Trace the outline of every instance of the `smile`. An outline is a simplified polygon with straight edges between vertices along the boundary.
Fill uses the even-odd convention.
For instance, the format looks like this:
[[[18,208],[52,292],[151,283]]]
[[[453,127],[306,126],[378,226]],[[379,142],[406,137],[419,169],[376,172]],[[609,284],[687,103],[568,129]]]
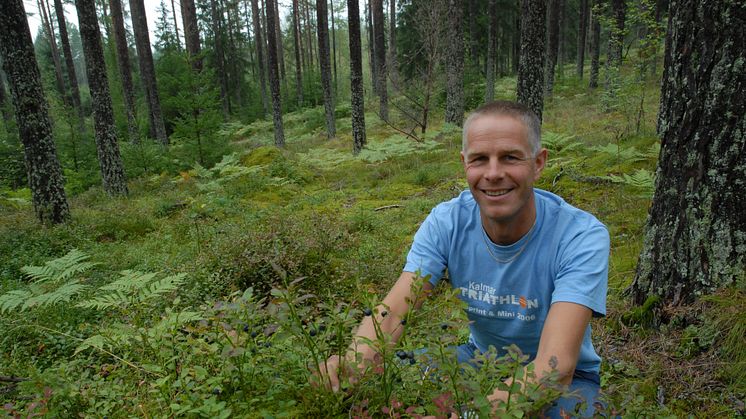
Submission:
[[[482,192],[486,194],[488,196],[495,197],[504,195],[510,192],[513,189],[502,189],[498,190],[491,190],[493,191],[487,190],[482,190]]]

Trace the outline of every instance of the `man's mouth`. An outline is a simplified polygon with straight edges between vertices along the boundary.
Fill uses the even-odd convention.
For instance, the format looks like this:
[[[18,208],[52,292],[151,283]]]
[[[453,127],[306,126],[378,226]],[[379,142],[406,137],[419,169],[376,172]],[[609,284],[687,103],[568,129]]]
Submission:
[[[513,189],[500,189],[498,190],[483,190],[481,191],[487,195],[487,196],[496,197],[504,195],[511,191]]]

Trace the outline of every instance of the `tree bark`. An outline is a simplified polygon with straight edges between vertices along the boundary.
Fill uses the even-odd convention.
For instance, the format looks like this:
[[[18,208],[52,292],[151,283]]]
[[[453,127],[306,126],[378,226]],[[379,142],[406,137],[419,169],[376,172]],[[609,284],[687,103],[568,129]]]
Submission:
[[[657,130],[662,141],[654,195],[645,232],[645,237],[634,282],[631,289],[634,300],[639,304],[654,295],[673,305],[690,302],[700,295],[734,283],[746,270],[746,195],[743,190],[746,179],[746,102],[742,99],[746,84],[746,3],[734,1],[699,0],[672,0],[671,5]]]
[[[497,43],[495,39],[497,35],[497,0],[489,0],[489,7],[488,11],[489,17],[489,34],[486,79],[485,102],[490,102],[494,100],[495,78],[495,67],[497,51],[496,50]]]
[[[480,68],[479,55],[480,48],[479,37],[479,29],[477,21],[477,17],[479,13],[477,2],[477,0],[468,0],[468,12],[469,36],[470,60],[473,66],[478,69]]]
[[[316,0],[317,29],[319,50],[319,59],[326,120],[327,136],[330,139],[336,136],[333,96],[331,81],[332,82],[330,59],[328,26],[327,17],[328,13],[326,0]]]
[[[184,29],[184,34],[187,53],[192,67],[196,72],[200,72],[202,68],[202,62],[199,32],[195,5],[194,0],[180,0],[181,6],[181,11]],[[130,0],[133,2],[142,2],[142,0]],[[144,17],[144,8],[143,15]]]
[[[548,15],[547,58],[545,70],[545,95],[548,99],[552,98],[555,73],[555,67],[557,63],[559,40],[559,32],[560,0],[549,0],[548,11]]]
[[[625,19],[626,9],[625,0],[611,0],[612,12],[612,26],[610,31],[608,47],[608,57],[607,62],[609,66],[620,67],[622,63],[623,46],[625,29]]]
[[[127,119],[128,132],[130,141],[136,144],[139,140],[139,131],[137,121],[135,105],[135,100],[129,55],[129,50],[127,42],[121,0],[110,0],[111,15],[115,40],[118,66],[121,79]]]
[[[23,144],[27,175],[36,217],[43,223],[57,224],[68,220],[70,215],[64,187],[64,181],[56,151],[52,130],[52,125],[42,85],[41,75],[35,58],[32,40],[22,0],[0,0],[0,52],[14,104],[20,139]]]
[[[114,126],[114,118],[99,28],[96,13],[95,0],[76,0],[76,7],[86,66],[87,76],[91,93],[94,124],[94,131],[98,157],[104,190],[110,195],[127,195],[128,191],[125,175]]]
[[[227,80],[224,61],[225,59],[222,35],[223,35],[222,26],[222,12],[219,12],[216,0],[210,0],[211,15],[213,35],[215,46],[215,64],[220,87],[220,96],[223,115],[223,119],[227,120],[230,114],[230,102],[228,96]]]
[[[597,88],[598,86],[599,65],[600,59],[600,22],[597,15],[597,11],[595,8],[591,10],[590,30],[591,28],[589,50],[591,57],[591,62],[589,78],[589,88]],[[595,0],[597,5],[599,0]]]
[[[275,145],[278,147],[285,147],[285,142],[283,126],[279,76],[278,72],[277,53],[277,42],[275,24],[275,13],[274,0],[266,0],[266,7],[268,48],[268,60],[269,80],[272,102]]]
[[[65,106],[69,105],[62,73],[62,69],[59,57],[59,52],[57,46],[55,33],[48,15],[46,5],[44,4],[44,0],[37,0],[37,4],[41,15],[43,27],[48,39],[50,45],[54,68],[55,79],[58,91],[62,99]]]
[[[135,39],[139,65],[141,76],[145,89],[149,112],[150,130],[153,137],[164,146],[167,146],[169,142],[166,132],[161,110],[160,101],[150,43],[149,38],[149,34],[143,0],[130,0],[130,9],[134,35]]]
[[[379,117],[387,122],[389,118],[388,113],[387,79],[386,58],[384,29],[385,23],[383,11],[383,0],[372,0],[373,25],[375,49],[375,60],[379,101]]]
[[[305,64],[305,58],[303,55],[303,48],[301,44],[300,27],[298,4],[298,0],[293,0],[292,6],[293,24],[294,51],[296,64],[295,68],[296,72],[296,92],[298,103],[298,109],[302,108],[304,99],[303,98],[303,78],[302,69]]]
[[[82,108],[78,83],[68,36],[64,14],[64,9],[61,0],[54,0],[55,12],[57,19],[63,53],[65,60],[67,73],[71,91],[71,97],[72,103],[77,112],[79,129],[81,134],[85,132],[85,116]]]
[[[374,0],[367,0],[367,25],[369,60],[371,80],[371,84],[374,96],[379,96],[377,69],[374,36],[373,25],[372,2]]]
[[[259,80],[261,96],[264,113],[265,116],[269,111],[269,103],[267,91],[267,86],[265,74],[264,54],[263,47],[264,44],[262,35],[261,20],[262,13],[260,11],[258,5],[258,0],[251,0],[252,10],[252,16],[255,46],[259,70]]]
[[[463,7],[462,0],[448,0],[447,35],[448,41],[446,44],[445,58],[446,64],[446,99],[445,122],[454,124],[461,127],[463,123],[464,105],[463,69],[464,65],[463,42]]]
[[[349,42],[350,50],[351,108],[353,144],[353,153],[358,154],[366,144],[363,80],[362,67],[362,53],[359,8],[358,0],[347,0]]]
[[[589,4],[589,0],[580,0],[577,44],[576,67],[576,73],[578,78],[583,79],[585,56],[586,39],[588,30]]]
[[[6,129],[7,130],[9,124],[12,120],[12,117],[9,111],[8,106],[8,101],[2,74],[0,74],[0,113],[2,116]],[[2,65],[1,61],[0,65]]]
[[[396,0],[389,0],[389,7],[390,5],[389,14],[390,14],[389,18],[390,22],[389,31],[388,54],[388,73],[394,87],[399,86],[399,79],[398,64],[396,44]]]
[[[514,32],[512,33],[513,45],[513,55],[512,68],[513,74],[517,74],[519,69],[520,56],[521,52],[520,48],[521,46],[521,32],[522,34],[521,25],[521,0],[516,0],[515,15]]]
[[[286,73],[284,56],[283,37],[279,15],[279,0],[274,0],[274,10],[275,28],[275,32],[277,43],[277,55],[280,72],[280,77],[286,92],[287,90],[287,80]]]
[[[545,50],[546,12],[546,0],[521,0],[521,49],[517,82],[517,100],[530,108],[541,120],[543,111],[543,97]]]
[[[329,0],[329,5],[331,20],[331,29],[332,33],[331,37],[332,45],[332,50],[331,59],[333,66],[333,76],[334,80],[333,87],[334,85],[333,91],[335,99],[338,88],[337,67],[337,57],[336,38],[335,19],[334,4],[334,0]]]
[[[175,37],[176,43],[180,50],[180,38],[178,26],[178,21],[175,9],[175,4],[174,0],[170,0],[171,6],[172,15],[173,19],[176,38]]]

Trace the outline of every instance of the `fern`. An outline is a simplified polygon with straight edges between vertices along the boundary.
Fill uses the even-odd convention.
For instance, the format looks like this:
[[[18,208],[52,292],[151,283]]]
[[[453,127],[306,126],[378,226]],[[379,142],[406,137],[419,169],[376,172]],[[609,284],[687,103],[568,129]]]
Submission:
[[[22,272],[32,279],[38,282],[50,281],[57,282],[65,280],[76,274],[85,271],[98,264],[90,262],[84,262],[90,257],[77,249],[73,249],[64,256],[47,262],[42,266],[25,266],[21,268]]]
[[[72,297],[80,293],[89,287],[85,285],[80,284],[78,280],[74,280],[51,291],[32,296],[26,300],[21,309],[23,310],[37,306],[48,306],[63,302],[69,302]]]
[[[23,305],[29,298],[33,296],[32,292],[28,290],[13,290],[0,296],[0,313],[10,312]]]
[[[151,300],[162,295],[176,291],[184,282],[186,274],[177,274],[156,280],[157,274],[126,270],[120,272],[121,278],[98,289],[103,292],[89,301],[78,303],[77,307],[105,310],[115,308],[125,308]]]
[[[604,146],[597,146],[592,149],[596,151],[605,154],[609,157],[620,161],[631,162],[629,163],[642,161],[647,158],[645,154],[639,152],[636,148],[632,147],[624,148],[626,147],[619,147],[614,144],[607,144]]]
[[[583,147],[583,143],[575,140],[573,136],[545,131],[542,135],[542,146],[557,154],[562,154],[575,151]]]
[[[641,191],[640,196],[647,197],[652,197],[654,190],[654,176],[652,172],[644,169],[638,169],[633,175],[624,174],[621,176],[611,175],[606,178],[612,181],[612,182],[627,185],[637,189]]]

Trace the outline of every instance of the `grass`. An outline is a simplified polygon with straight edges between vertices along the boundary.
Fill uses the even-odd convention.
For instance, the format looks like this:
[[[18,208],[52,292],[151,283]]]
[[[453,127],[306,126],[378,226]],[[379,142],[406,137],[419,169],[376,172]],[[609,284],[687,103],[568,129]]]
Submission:
[[[369,150],[353,158],[348,117],[338,118],[339,137],[327,141],[323,129],[323,110],[319,107],[285,115],[287,149],[274,149],[270,121],[226,124],[222,130],[237,155],[229,175],[195,169],[177,173],[149,174],[130,181],[130,198],[110,199],[96,186],[71,198],[72,222],[61,226],[39,227],[28,204],[0,205],[0,293],[27,286],[20,267],[41,264],[77,247],[99,265],[81,280],[95,288],[113,281],[122,269],[187,275],[187,282],[179,291],[151,306],[111,313],[61,306],[10,314],[0,320],[0,375],[28,376],[31,380],[0,394],[1,402],[30,410],[28,398],[56,414],[132,416],[167,415],[217,416],[221,412],[262,416],[311,416],[320,412],[345,416],[348,410],[363,411],[363,404],[383,403],[374,383],[346,400],[306,387],[309,352],[303,352],[311,329],[323,323],[339,328],[329,342],[346,339],[360,309],[383,295],[397,277],[415,230],[433,206],[466,188],[459,161],[460,131],[433,119],[424,143],[408,141],[367,112]],[[621,318],[632,308],[623,291],[632,283],[650,198],[635,182],[614,181],[612,176],[632,175],[639,169],[654,171],[657,155],[647,151],[657,142],[654,129],[658,88],[653,81],[619,98],[636,104],[643,88],[646,95],[639,131],[634,110],[622,105],[609,114],[601,111],[599,92],[589,90],[573,77],[558,82],[553,101],[546,103],[544,129],[582,145],[554,156],[537,186],[563,196],[568,202],[592,213],[608,226],[612,241],[607,319],[594,320],[595,345],[604,359],[602,377],[612,403],[637,416],[688,415],[717,416],[743,413],[744,377],[734,365],[743,364],[744,292],[735,289],[707,298],[700,306],[669,314],[670,324],[651,327],[626,324]],[[424,391],[430,384],[417,381],[411,370],[397,370],[402,384],[388,389],[401,401],[428,401]],[[74,354],[81,341],[101,333],[112,343],[118,335],[133,341]],[[201,320],[172,327],[170,335],[155,326],[179,311],[200,312]],[[440,297],[421,314],[438,320],[458,315],[459,310]],[[289,279],[305,277],[302,284],[310,300],[268,292],[286,288]],[[512,97],[515,79],[502,79],[497,85],[498,97]],[[296,323],[271,316],[288,312],[294,306],[305,316]],[[274,320],[288,326],[278,335],[265,332]],[[428,340],[424,332],[415,332],[411,344]],[[250,286],[257,296],[237,298]],[[610,144],[618,153],[598,151]],[[630,159],[633,146],[641,157]]]

